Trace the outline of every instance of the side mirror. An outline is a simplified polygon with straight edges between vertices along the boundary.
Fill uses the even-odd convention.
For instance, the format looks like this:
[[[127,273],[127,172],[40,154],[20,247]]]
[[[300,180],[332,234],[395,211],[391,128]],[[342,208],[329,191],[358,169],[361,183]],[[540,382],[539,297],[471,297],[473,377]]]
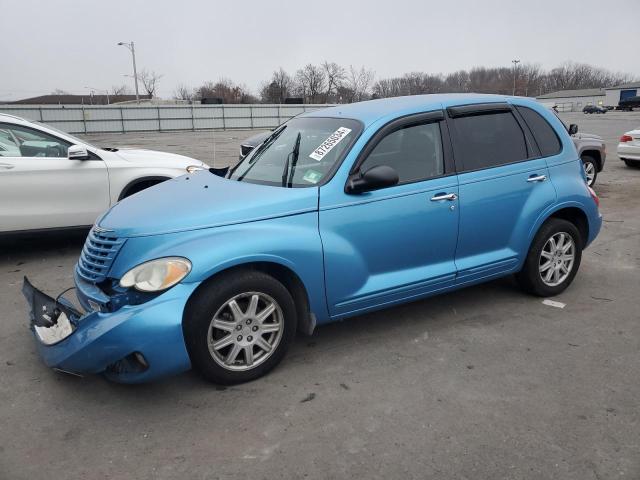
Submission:
[[[578,125],[576,124],[570,124],[569,129],[569,133],[570,135],[574,135],[574,134],[578,133]]]
[[[85,146],[79,145],[71,145],[68,149],[67,155],[68,159],[73,160],[86,160],[90,158],[90,155],[88,151]]]
[[[354,173],[349,179],[345,188],[345,192],[349,194],[356,194],[396,185],[399,181],[398,173],[392,167],[384,165],[380,165],[372,167],[363,173]]]

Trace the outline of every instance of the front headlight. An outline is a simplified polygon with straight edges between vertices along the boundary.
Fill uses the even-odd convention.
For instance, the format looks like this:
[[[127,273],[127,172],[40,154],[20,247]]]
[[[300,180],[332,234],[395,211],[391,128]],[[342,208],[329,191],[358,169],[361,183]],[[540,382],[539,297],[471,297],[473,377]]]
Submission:
[[[188,259],[181,257],[166,257],[149,261],[139,265],[128,271],[120,280],[120,286],[127,288],[132,287],[140,291],[147,292],[154,292],[164,290],[173,286],[181,281],[191,270],[192,265]]]
[[[205,170],[209,167],[202,165],[191,165],[186,167],[186,171],[191,174],[201,170]]]

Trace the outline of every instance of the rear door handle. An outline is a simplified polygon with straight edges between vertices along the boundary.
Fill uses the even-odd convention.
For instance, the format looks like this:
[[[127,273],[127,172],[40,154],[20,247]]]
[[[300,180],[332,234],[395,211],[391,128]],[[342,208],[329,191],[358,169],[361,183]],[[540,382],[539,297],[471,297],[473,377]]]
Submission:
[[[13,169],[14,167],[14,165],[8,164],[4,164],[0,163],[0,170],[6,170]]]
[[[527,182],[542,182],[546,180],[546,175],[531,175],[527,180]]]
[[[434,201],[440,201],[444,200],[453,201],[457,199],[458,197],[455,193],[451,193],[445,194],[447,193],[441,193],[443,194],[438,194],[434,196],[429,200]]]

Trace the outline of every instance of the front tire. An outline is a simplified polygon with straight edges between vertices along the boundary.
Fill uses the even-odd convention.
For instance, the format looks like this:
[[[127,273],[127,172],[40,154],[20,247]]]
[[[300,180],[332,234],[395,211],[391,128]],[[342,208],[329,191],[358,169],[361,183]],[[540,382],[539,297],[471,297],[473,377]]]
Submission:
[[[213,279],[198,291],[187,307],[183,321],[185,341],[193,366],[208,380],[218,384],[230,385],[254,380],[264,375],[274,368],[284,357],[295,336],[297,321],[295,303],[290,293],[279,281],[260,271],[248,270],[223,274]]]
[[[516,276],[517,281],[526,292],[543,297],[557,296],[571,284],[580,266],[583,241],[576,226],[569,221],[557,218],[550,218],[541,226],[532,243],[522,269]]]
[[[588,155],[583,155],[581,158],[585,172],[587,177],[587,183],[590,188],[596,183],[598,172],[596,160],[592,157]]]

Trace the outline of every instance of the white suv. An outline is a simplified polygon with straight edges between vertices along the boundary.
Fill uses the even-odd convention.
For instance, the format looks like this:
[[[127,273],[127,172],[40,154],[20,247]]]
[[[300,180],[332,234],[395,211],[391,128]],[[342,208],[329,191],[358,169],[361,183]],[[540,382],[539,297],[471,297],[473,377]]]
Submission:
[[[202,162],[182,155],[147,150],[100,148],[46,125],[9,115],[0,114],[0,233],[17,232],[27,230],[91,226],[100,214],[123,198],[138,192],[150,186],[195,170],[209,167]]]

